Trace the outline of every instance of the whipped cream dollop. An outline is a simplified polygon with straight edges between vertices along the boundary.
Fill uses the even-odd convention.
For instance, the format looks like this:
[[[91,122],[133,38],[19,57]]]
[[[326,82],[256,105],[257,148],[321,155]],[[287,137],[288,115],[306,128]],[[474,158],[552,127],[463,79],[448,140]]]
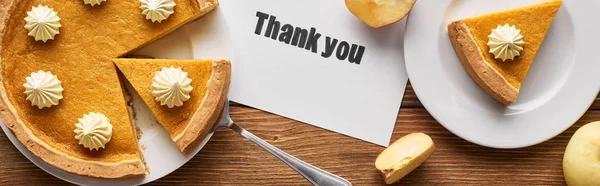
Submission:
[[[520,55],[520,53],[523,49],[523,46],[525,43],[523,39],[525,37],[521,34],[520,29],[518,29],[513,25],[512,27],[506,24],[503,26],[498,25],[496,29],[493,29],[491,33],[488,37],[489,38],[488,45],[490,49],[489,52],[495,55],[495,59],[502,59],[504,62],[508,59],[514,60],[515,57]]]
[[[92,6],[99,5],[103,2],[107,0],[83,0],[85,4],[90,4]]]
[[[41,40],[45,42],[50,39],[54,39],[54,35],[59,34],[59,28],[63,25],[59,24],[61,19],[55,11],[47,6],[38,5],[37,7],[32,7],[32,10],[26,13],[29,15],[25,18],[26,24],[24,27],[29,31],[28,35],[34,37],[36,41]]]
[[[88,148],[91,150],[97,150],[100,148],[105,148],[105,146],[111,139],[113,126],[110,122],[108,118],[104,115],[100,113],[91,112],[88,114],[84,114],[83,118],[78,119],[79,122],[75,124],[76,128],[74,131],[76,134],[75,139],[79,140],[78,144],[82,145],[86,148]]]
[[[60,80],[58,80],[57,76],[52,74],[51,72],[47,72],[40,70],[41,71],[34,72],[28,77],[26,79],[26,83],[22,85],[25,87],[26,100],[28,100],[31,102],[32,106],[36,106],[40,109],[54,105],[59,105],[59,100],[63,98],[62,93],[64,89],[63,88]]]
[[[145,15],[146,19],[151,20],[154,22],[158,21],[159,23],[164,20],[168,18],[170,15],[174,13],[174,8],[177,4],[172,0],[139,0],[141,3],[140,9],[142,9],[142,14]]]
[[[168,68],[163,67],[161,71],[157,72],[156,73],[153,79],[151,87],[152,87],[152,95],[156,97],[156,100],[160,102],[161,105],[167,105],[169,109],[175,106],[182,106],[184,101],[190,100],[190,93],[193,88],[191,85],[191,80],[188,76],[187,72],[182,71],[180,67],[176,68],[172,66]]]

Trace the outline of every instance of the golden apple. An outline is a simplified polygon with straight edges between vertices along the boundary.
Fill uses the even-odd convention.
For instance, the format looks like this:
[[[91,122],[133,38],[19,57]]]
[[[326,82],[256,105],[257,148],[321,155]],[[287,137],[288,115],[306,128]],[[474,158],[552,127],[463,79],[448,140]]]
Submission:
[[[600,121],[594,122],[585,125],[577,130],[570,140],[566,148],[563,160],[563,170],[566,182],[570,186],[577,186],[600,185]]]
[[[381,172],[384,177],[385,184],[391,184],[396,182],[422,164],[430,156],[434,149],[434,144],[431,138],[427,135],[423,133],[413,133],[402,137],[396,141],[382,152],[377,158],[375,164],[376,168]]]
[[[378,28],[384,26],[394,23],[402,19],[409,13],[416,1],[417,0],[345,0],[345,4],[350,11],[352,13],[357,17],[368,25],[374,28]]]

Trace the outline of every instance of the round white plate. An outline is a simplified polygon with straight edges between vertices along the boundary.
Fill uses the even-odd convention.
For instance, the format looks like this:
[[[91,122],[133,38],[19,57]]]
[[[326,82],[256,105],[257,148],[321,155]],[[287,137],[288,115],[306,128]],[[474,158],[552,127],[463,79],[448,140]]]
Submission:
[[[139,146],[145,146],[145,149],[140,148],[149,169],[149,173],[145,177],[128,179],[98,179],[81,176],[65,172],[52,166],[41,160],[20,143],[4,124],[0,125],[8,137],[21,153],[26,156],[29,160],[45,171],[54,176],[69,182],[82,185],[137,185],[147,183],[158,179],[171,173],[183,165],[196,155],[212,136],[212,133],[186,155],[182,155],[164,128],[158,124],[149,110],[139,96],[127,82],[127,87],[133,98],[134,108],[137,113],[135,120],[136,124],[142,130],[142,137],[139,142]],[[188,24],[168,35],[138,50],[137,54],[158,58],[181,59],[202,59],[219,58],[230,59],[232,55],[231,35],[223,13],[219,8],[214,11],[195,21]]]
[[[497,148],[519,148],[537,144],[556,136],[576,122],[587,110],[600,90],[600,61],[598,61],[598,45],[600,38],[596,35],[600,26],[596,19],[600,14],[595,8],[600,6],[600,1],[587,1],[565,0],[556,17],[523,84],[519,97],[513,105],[506,107],[498,103],[481,89],[476,84],[468,75],[459,61],[448,38],[447,26],[451,21],[497,11],[515,8],[545,1],[543,0],[505,0],[501,1],[487,0],[418,0],[410,14],[405,37],[405,56],[408,75],[417,96],[433,117],[450,131],[464,139],[480,145]]]

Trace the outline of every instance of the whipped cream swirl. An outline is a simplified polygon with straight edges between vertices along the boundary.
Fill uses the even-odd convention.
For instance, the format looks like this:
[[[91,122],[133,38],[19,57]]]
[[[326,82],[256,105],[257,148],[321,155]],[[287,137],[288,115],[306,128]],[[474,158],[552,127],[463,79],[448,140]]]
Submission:
[[[76,128],[74,131],[76,134],[75,139],[79,140],[78,144],[82,145],[90,150],[97,150],[100,148],[105,148],[105,146],[111,139],[113,126],[110,122],[108,118],[104,115],[100,113],[91,112],[88,114],[84,114],[83,118],[78,119],[79,122],[75,124]]]
[[[168,18],[170,15],[174,13],[174,8],[177,4],[172,0],[139,0],[141,3],[140,9],[142,9],[142,14],[145,15],[146,19],[151,20],[154,22],[158,21],[159,23],[164,20]]]
[[[502,59],[504,62],[508,59],[514,60],[515,56],[520,56],[520,52],[523,50],[523,46],[525,43],[523,39],[525,37],[521,33],[520,29],[518,29],[513,25],[512,27],[506,24],[503,26],[498,25],[496,29],[493,29],[490,35],[488,36],[489,40],[487,44],[490,48],[489,52],[495,55],[495,59]]]
[[[172,108],[175,106],[182,106],[184,101],[190,100],[190,93],[193,88],[191,85],[192,80],[188,77],[188,73],[181,70],[181,68],[175,68],[172,66],[168,68],[163,67],[161,71],[156,73],[152,81],[152,95],[156,97],[156,100],[160,102],[161,105],[167,105],[168,108]]]
[[[103,2],[108,0],[83,0],[85,4],[90,4],[92,6],[99,5]]]
[[[45,42],[50,39],[54,39],[54,35],[59,34],[59,28],[63,25],[59,24],[61,19],[55,11],[47,6],[38,5],[38,7],[32,7],[32,11],[27,12],[28,17],[24,18],[27,24],[23,27],[30,31],[29,32],[28,35],[34,37],[36,41],[41,40]]]
[[[46,72],[41,70],[37,72],[33,72],[30,76],[26,78],[26,83],[22,85],[25,87],[26,100],[28,100],[31,102],[32,106],[36,106],[40,109],[54,105],[59,105],[59,100],[63,98],[62,92],[64,90],[61,84],[62,83],[57,77],[50,72]]]

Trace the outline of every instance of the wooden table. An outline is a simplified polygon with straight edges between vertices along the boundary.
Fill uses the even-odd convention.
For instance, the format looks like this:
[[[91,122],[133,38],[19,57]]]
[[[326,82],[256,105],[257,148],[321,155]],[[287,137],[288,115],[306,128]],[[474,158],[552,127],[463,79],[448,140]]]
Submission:
[[[476,145],[461,139],[448,131],[432,118],[420,103],[409,84],[397,120],[392,141],[410,132],[425,132],[433,138],[436,148],[429,160],[401,181],[401,184],[422,185],[462,185],[466,184],[489,185],[565,185],[561,163],[564,150],[568,141],[576,129],[589,122],[600,120],[600,97],[596,98],[591,107],[576,124],[558,136],[541,144],[526,148],[509,150],[492,149]],[[383,185],[383,180],[374,167],[375,157],[385,148],[279,116],[241,105],[234,105],[231,111],[233,121],[265,140],[287,152],[316,166],[348,179],[355,185]],[[231,130],[217,132],[200,153],[184,166],[173,173],[152,183],[151,185],[308,185],[310,184],[290,168],[268,153]],[[22,155],[10,142],[3,133],[0,133],[0,185],[65,185],[65,182],[48,174],[37,167]]]

